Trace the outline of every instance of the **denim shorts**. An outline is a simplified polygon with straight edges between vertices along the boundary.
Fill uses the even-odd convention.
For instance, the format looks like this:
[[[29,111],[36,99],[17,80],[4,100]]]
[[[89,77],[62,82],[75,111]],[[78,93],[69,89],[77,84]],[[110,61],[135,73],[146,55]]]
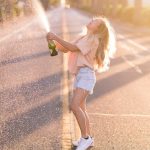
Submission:
[[[84,89],[90,92],[88,93],[91,95],[93,94],[93,90],[96,82],[96,78],[95,71],[90,68],[85,66],[86,67],[81,67],[78,72],[74,79],[73,85],[73,89],[75,89],[77,87],[83,88]]]

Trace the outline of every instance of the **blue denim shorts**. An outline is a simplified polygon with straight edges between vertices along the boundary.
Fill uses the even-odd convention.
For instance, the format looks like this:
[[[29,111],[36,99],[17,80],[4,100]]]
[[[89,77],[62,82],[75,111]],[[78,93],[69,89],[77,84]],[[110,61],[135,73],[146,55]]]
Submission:
[[[93,94],[93,90],[96,83],[96,78],[95,71],[90,68],[85,66],[86,67],[81,67],[78,72],[74,79],[73,85],[73,89],[75,89],[77,87],[83,88],[84,89],[90,92],[88,93],[91,95]]]

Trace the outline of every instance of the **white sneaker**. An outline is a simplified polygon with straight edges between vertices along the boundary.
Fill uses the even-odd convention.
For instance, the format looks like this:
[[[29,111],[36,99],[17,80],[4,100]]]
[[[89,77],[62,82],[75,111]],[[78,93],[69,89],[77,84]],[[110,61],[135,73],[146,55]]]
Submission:
[[[76,150],[85,150],[89,147],[91,147],[89,146],[93,143],[93,139],[89,136],[89,138],[87,139],[81,137],[81,139]]]
[[[82,137],[81,137],[75,141],[72,142],[73,146],[78,146],[80,141]],[[94,146],[94,137],[91,137],[93,140],[92,144],[89,146]]]

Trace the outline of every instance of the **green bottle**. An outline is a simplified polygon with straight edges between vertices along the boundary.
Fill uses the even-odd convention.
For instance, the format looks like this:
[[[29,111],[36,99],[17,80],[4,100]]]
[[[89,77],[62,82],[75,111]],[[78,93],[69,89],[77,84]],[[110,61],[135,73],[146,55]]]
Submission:
[[[50,55],[53,56],[54,56],[58,55],[58,51],[56,50],[56,46],[54,42],[55,41],[50,40],[52,41],[48,41],[48,46],[50,51]]]

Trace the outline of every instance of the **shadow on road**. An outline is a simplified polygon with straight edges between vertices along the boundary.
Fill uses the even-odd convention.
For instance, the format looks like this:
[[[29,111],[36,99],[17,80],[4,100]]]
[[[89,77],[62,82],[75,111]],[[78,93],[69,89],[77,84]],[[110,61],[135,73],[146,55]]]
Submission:
[[[92,102],[92,101],[97,99],[95,98],[99,98],[104,95],[107,94],[107,93],[117,89],[129,83],[134,81],[147,75],[150,73],[150,61],[148,61],[146,62],[138,65],[140,69],[141,69],[143,73],[141,74],[137,73],[133,68],[130,68],[126,70],[119,72],[109,77],[102,80],[97,81],[95,88],[95,94],[90,97],[94,97],[90,99],[89,98],[88,102]]]
[[[141,33],[143,34],[141,34],[137,33],[137,34],[134,32],[130,33],[132,32],[130,31],[127,32],[131,34],[127,35],[125,35],[125,39],[127,40],[128,39],[136,40],[134,39],[141,39],[147,37],[147,38],[150,37],[150,33],[146,34]],[[117,37],[118,41],[122,41],[124,39],[122,38],[118,38]]]
[[[39,80],[24,84],[22,86],[14,88],[8,89],[3,90],[5,91],[0,91],[1,99],[6,100],[8,100],[15,99],[21,95],[24,99],[27,103],[28,101],[30,102],[47,95],[50,94],[55,90],[57,90],[60,85],[60,77],[62,76],[62,72],[61,71],[55,74],[50,75],[40,79]],[[3,104],[1,100],[1,102],[1,107]]]
[[[38,58],[40,57],[49,55],[49,51],[44,51],[46,52],[35,53],[37,54],[28,55],[20,57],[18,57],[11,59],[5,60],[0,62],[0,67],[10,64],[12,64],[22,62],[27,61],[31,59]]]
[[[122,57],[116,57],[116,58],[111,60],[111,66],[121,65],[119,64],[124,63],[125,63]],[[130,54],[132,55],[129,54],[124,56],[129,60],[133,61],[139,59],[139,58],[134,55]],[[142,51],[136,54],[138,54],[138,55],[142,57],[142,56],[146,56],[150,55],[150,52],[148,51]]]
[[[0,139],[0,149],[3,149],[4,146],[9,146],[10,144],[20,140],[26,136],[30,134],[36,130],[47,124],[49,124],[54,120],[58,119],[62,113],[53,113],[51,112],[55,112],[56,107],[62,107],[62,103],[60,103],[60,96],[56,96],[58,97],[55,97],[51,100],[45,103],[30,110],[22,114],[17,115],[16,117],[7,121],[3,124],[1,128]]]
[[[20,107],[23,107],[27,110],[21,114],[14,115],[12,118],[4,122],[0,122],[0,149],[3,149],[4,146],[10,146],[10,144],[20,140],[31,133],[45,125],[49,124],[56,120],[60,118],[62,114],[62,112],[60,112],[62,107],[62,103],[60,99],[60,95],[56,95],[54,98],[53,94],[54,90],[59,90],[61,75],[62,77],[62,73],[61,71],[56,73],[38,80],[30,83],[24,84],[20,87],[5,90],[0,92],[1,98],[1,105],[0,105],[2,112],[3,112],[3,108],[1,107],[4,107],[4,108],[6,112],[1,114],[2,115],[3,114],[7,116],[7,111],[14,113],[17,105],[19,102]],[[44,101],[44,97],[48,95],[52,97],[51,99]],[[40,101],[41,105],[35,106],[34,102],[38,102],[36,101]],[[33,109],[28,109],[28,105],[32,105]],[[7,108],[4,105],[4,103],[9,103],[5,105],[9,105]],[[59,112],[55,112],[57,108],[59,108]],[[12,100],[13,102],[14,103],[10,105],[9,104]],[[22,106],[22,104],[26,105]]]

